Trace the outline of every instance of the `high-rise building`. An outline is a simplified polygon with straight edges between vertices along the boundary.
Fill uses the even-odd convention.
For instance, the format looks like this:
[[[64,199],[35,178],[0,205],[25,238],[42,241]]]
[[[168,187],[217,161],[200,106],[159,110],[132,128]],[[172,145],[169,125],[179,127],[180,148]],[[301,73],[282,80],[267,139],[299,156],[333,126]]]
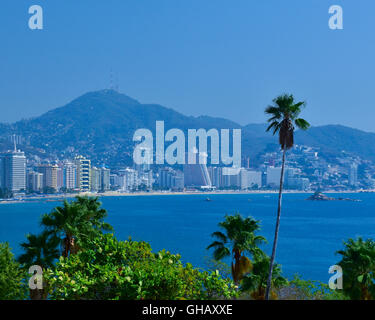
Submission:
[[[241,176],[240,174],[241,168],[229,167],[223,167],[222,169],[222,173],[223,187],[230,188],[240,188],[241,186]]]
[[[143,171],[139,172],[138,170],[139,184],[140,185],[142,185],[142,187],[147,187],[145,188],[150,189],[152,188],[153,180],[153,174],[152,170],[148,170],[150,171]]]
[[[91,167],[90,172],[90,177],[91,191],[96,192],[97,192],[101,190],[101,170],[95,167]]]
[[[173,181],[174,171],[172,168],[166,167],[159,170],[158,180],[158,184],[160,188],[165,189],[171,189],[173,185]]]
[[[172,184],[172,189],[176,190],[181,191],[184,189],[184,176],[183,172],[179,171],[177,171],[173,177]]]
[[[249,170],[242,168],[240,172],[241,184],[241,189],[246,189],[255,187],[260,188],[261,188],[262,184],[262,173],[261,171],[257,171]]]
[[[135,170],[130,168],[126,168],[126,169],[119,170],[119,176],[122,177],[122,183],[120,179],[120,181],[123,185],[120,186],[122,191],[132,191],[137,189],[139,184],[138,173],[139,172]]]
[[[153,153],[152,155],[151,149],[145,147],[141,147],[140,150],[140,151],[142,155],[142,162],[138,164],[135,163],[133,168],[139,172],[147,172],[151,170],[151,166],[150,165],[152,161]]]
[[[277,167],[269,166],[267,168],[267,179],[266,181],[268,186],[277,187],[278,187],[280,183],[281,171],[281,167]]]
[[[222,168],[220,167],[208,167],[208,171],[210,176],[211,182],[213,187],[219,188],[223,186]]]
[[[101,186],[101,191],[106,191],[110,190],[110,169],[108,169],[104,167],[101,168],[100,176],[101,182],[100,180]]]
[[[12,192],[26,191],[26,158],[23,151],[17,150],[15,146],[14,151],[10,151],[2,154],[1,159],[1,166],[0,170],[1,176],[1,185],[3,189],[6,189]]]
[[[185,186],[190,187],[195,187],[202,188],[211,187],[212,185],[209,173],[207,167],[207,154],[199,153],[196,149],[191,152],[186,153],[186,162],[183,167],[184,177],[184,182]],[[195,158],[195,164],[189,164],[190,158]]]
[[[74,164],[70,162],[66,162],[64,166],[64,187],[69,190],[73,190],[77,188],[76,180],[77,176],[77,166]]]
[[[125,189],[126,181],[125,176],[121,175],[114,174],[110,174],[110,183],[111,187],[115,190],[124,191]]]
[[[62,164],[58,165],[57,166],[57,190],[59,190],[64,187],[65,183],[64,182],[64,169],[62,165]]]
[[[51,188],[57,191],[59,190],[58,185],[58,176],[59,166],[55,165],[48,164],[38,165],[37,170],[38,172],[43,174],[43,187],[46,188]]]
[[[90,175],[91,161],[80,155],[80,156],[75,157],[75,158],[74,162],[77,168],[76,172],[77,174],[76,180],[78,189],[83,192],[87,192],[90,191],[91,184],[90,179]]]
[[[169,167],[166,167],[159,170],[157,183],[160,188],[165,189],[169,189],[176,190],[180,191],[184,189],[184,175],[183,171],[175,170]]]
[[[38,172],[30,171],[27,175],[27,187],[28,191],[33,192],[42,192],[43,190],[43,174]]]

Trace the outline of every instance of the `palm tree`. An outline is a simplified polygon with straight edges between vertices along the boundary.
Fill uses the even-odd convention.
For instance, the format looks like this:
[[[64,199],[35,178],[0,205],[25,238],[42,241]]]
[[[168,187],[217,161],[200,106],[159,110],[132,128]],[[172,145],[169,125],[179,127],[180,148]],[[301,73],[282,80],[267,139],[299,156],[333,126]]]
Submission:
[[[25,237],[27,237],[27,242],[22,243],[21,246],[25,252],[19,256],[18,261],[21,264],[26,268],[34,265],[38,265],[44,270],[52,267],[55,260],[58,259],[59,255],[58,244],[59,246],[60,239],[50,232],[45,231],[38,235],[29,234]],[[46,299],[48,292],[46,288],[47,284],[43,281],[43,289],[30,289],[30,298],[33,300],[37,300]]]
[[[44,214],[42,217],[42,225],[48,230],[57,235],[62,241],[63,248],[62,253],[63,257],[68,257],[71,253],[76,253],[78,249],[78,242],[81,241],[92,238],[102,231],[112,230],[112,226],[102,221],[107,214],[106,210],[100,208],[101,203],[97,201],[99,198],[77,197],[76,201],[70,202],[66,200],[64,201],[63,206],[58,206],[49,214]]]
[[[60,240],[56,237],[51,232],[45,231],[38,235],[30,234],[26,236],[28,242],[21,243],[21,246],[24,250],[26,252],[19,256],[18,261],[20,263],[27,267],[34,265],[38,265],[45,269],[52,267],[54,262],[59,256],[58,246]]]
[[[355,240],[351,239],[344,243],[345,249],[336,252],[342,256],[342,260],[337,264],[342,267],[344,276],[343,287],[344,294],[348,296],[353,300],[370,300],[375,299],[375,242],[371,239],[364,241],[361,237]]]
[[[270,265],[265,298],[268,300],[271,286],[272,275],[276,252],[280,222],[280,221],[284,175],[286,151],[294,146],[294,124],[299,128],[306,131],[310,125],[307,121],[298,117],[306,103],[304,102],[299,102],[295,103],[293,95],[284,94],[274,99],[274,105],[268,106],[265,110],[265,114],[272,116],[267,120],[270,123],[266,131],[273,130],[273,134],[274,136],[277,132],[279,136],[279,141],[282,151],[282,164],[280,182],[276,226]]]
[[[65,200],[62,206],[57,207],[49,214],[43,214],[41,224],[49,231],[55,234],[59,238],[61,239],[62,245],[62,256],[67,257],[76,251],[77,239],[81,239],[92,232],[90,223],[86,218],[87,211],[81,206],[73,202],[70,203]]]
[[[269,267],[270,263],[270,258],[265,254],[263,254],[258,256],[253,264],[253,268],[251,273],[247,275],[243,278],[241,287],[242,291],[249,291],[252,297],[256,300],[265,300],[265,291],[267,283]],[[281,266],[278,264],[274,264],[273,268],[272,279],[272,288],[279,288],[287,284],[287,280],[281,275]],[[271,295],[273,299],[277,299],[277,292],[271,290]]]
[[[77,203],[88,210],[87,219],[89,219],[90,220],[92,224],[94,229],[102,231],[113,231],[113,227],[109,224],[104,222],[103,220],[108,216],[107,211],[103,208],[101,207],[102,203],[98,200],[98,197],[77,196],[76,199],[76,203]]]
[[[225,221],[219,223],[219,227],[225,230],[225,233],[218,231],[213,233],[212,237],[219,239],[208,246],[207,249],[214,248],[213,256],[216,261],[232,255],[232,262],[231,266],[233,279],[235,283],[239,283],[243,276],[252,270],[252,265],[250,259],[244,255],[246,252],[250,253],[253,257],[259,254],[262,250],[258,247],[261,243],[266,241],[264,237],[255,235],[255,232],[260,229],[259,222],[250,217],[244,218],[238,213],[234,215],[225,216]]]

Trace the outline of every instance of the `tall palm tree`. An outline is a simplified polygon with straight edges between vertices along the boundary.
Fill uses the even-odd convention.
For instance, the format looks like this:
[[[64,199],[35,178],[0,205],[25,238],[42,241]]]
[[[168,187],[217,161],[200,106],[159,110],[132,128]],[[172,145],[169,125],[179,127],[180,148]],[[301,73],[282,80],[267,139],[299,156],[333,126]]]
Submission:
[[[262,250],[258,247],[261,243],[266,241],[264,237],[255,235],[255,232],[260,229],[259,222],[250,217],[244,218],[238,213],[234,215],[227,215],[224,221],[219,223],[219,227],[224,228],[225,233],[218,231],[213,233],[212,237],[217,238],[218,240],[209,245],[206,249],[214,248],[213,256],[216,261],[232,255],[232,276],[235,283],[239,283],[242,278],[246,273],[250,272],[252,267],[251,260],[245,256],[246,252],[250,253],[253,257],[259,254]]]
[[[269,273],[265,297],[268,301],[271,285],[272,275],[276,252],[279,231],[283,188],[286,151],[294,146],[294,136],[295,124],[299,129],[306,130],[311,126],[307,121],[298,117],[306,103],[304,102],[295,102],[293,95],[284,94],[274,99],[274,105],[268,106],[265,110],[265,114],[272,116],[267,120],[270,123],[266,131],[273,130],[273,135],[278,134],[279,136],[279,141],[282,151],[282,164],[280,180],[277,215],[274,239],[270,265],[269,268]]]
[[[44,272],[47,269],[52,267],[55,260],[59,257],[59,253],[58,246],[60,242],[60,239],[50,232],[45,231],[38,235],[29,234],[25,237],[27,237],[27,242],[22,243],[21,246],[25,252],[18,257],[18,262],[27,268],[33,265],[37,265],[41,267]],[[42,289],[30,289],[30,298],[33,300],[39,300],[47,298],[48,290],[46,289],[47,285],[44,281]]]
[[[353,300],[370,300],[375,299],[375,242],[371,239],[364,241],[361,237],[355,240],[351,239],[344,243],[345,249],[336,252],[342,256],[342,260],[337,264],[342,267],[344,276],[343,287],[344,294],[348,296]]]

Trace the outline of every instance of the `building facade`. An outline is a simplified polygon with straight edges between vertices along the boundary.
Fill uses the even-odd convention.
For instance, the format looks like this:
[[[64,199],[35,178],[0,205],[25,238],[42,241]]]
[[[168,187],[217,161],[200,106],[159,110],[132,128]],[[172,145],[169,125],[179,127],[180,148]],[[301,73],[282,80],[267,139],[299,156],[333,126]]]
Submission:
[[[10,151],[2,154],[1,159],[0,166],[1,164],[0,173],[1,187],[10,191],[15,192],[26,191],[26,158],[24,152],[15,149],[14,151]]]
[[[91,166],[91,161],[80,155],[81,156],[77,156],[74,160],[74,164],[76,165],[77,171],[76,169],[76,174],[77,188],[82,192],[86,192],[90,191],[91,185],[91,176],[90,172]]]

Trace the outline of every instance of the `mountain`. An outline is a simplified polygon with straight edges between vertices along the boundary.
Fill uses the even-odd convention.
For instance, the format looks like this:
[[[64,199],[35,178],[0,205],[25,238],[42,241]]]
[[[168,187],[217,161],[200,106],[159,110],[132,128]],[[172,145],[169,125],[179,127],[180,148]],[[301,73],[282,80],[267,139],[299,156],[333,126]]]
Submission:
[[[375,161],[375,133],[370,133],[340,125],[327,125],[325,126],[313,127],[306,131],[298,131],[296,134],[296,139],[300,145],[301,144],[320,148],[321,152],[325,154],[336,155],[343,151],[357,155],[364,159],[368,160]]]
[[[134,144],[132,140],[134,131],[139,128],[147,128],[154,131],[156,120],[164,120],[166,130],[173,128],[179,128],[187,133],[187,129],[236,128],[242,128],[242,154],[256,160],[260,153],[277,148],[277,139],[270,134],[265,132],[266,124],[251,124],[243,126],[229,120],[205,116],[193,117],[184,115],[171,109],[155,104],[142,104],[136,100],[112,90],[103,90],[85,94],[62,107],[50,111],[36,118],[21,121],[11,124],[0,124],[0,151],[11,148],[10,135],[15,134],[22,137],[21,148],[26,151],[29,156],[36,155],[42,158],[48,155],[56,158],[71,157],[78,153],[88,156],[98,165],[104,163],[112,167],[123,166],[132,162],[132,152]],[[296,143],[316,147],[329,154],[340,154],[342,150],[346,151],[370,160],[375,161],[375,134],[340,126],[331,125],[312,128],[305,132],[296,131]]]

